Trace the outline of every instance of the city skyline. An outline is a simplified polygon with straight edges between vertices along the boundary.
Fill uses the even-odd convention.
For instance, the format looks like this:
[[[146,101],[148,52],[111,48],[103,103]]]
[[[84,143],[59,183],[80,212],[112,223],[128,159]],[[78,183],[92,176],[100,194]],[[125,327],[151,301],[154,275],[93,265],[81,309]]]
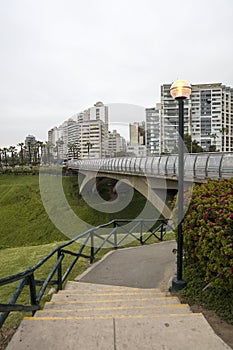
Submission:
[[[172,82],[178,78],[183,78],[193,84],[209,82],[233,86],[233,49],[231,43],[233,4],[231,0],[218,1],[200,0],[187,2],[183,0],[158,3],[150,0],[142,1],[120,1],[113,3],[105,0],[82,2],[70,0],[32,2],[28,0],[1,2],[0,21],[0,73],[1,77],[0,88],[0,108],[1,114],[0,147],[13,145],[25,139],[26,135],[32,134],[41,140],[47,140],[47,131],[77,113],[91,106],[97,101],[103,101],[105,105],[120,104],[138,105],[147,108],[153,107],[160,100],[160,85]],[[141,120],[141,117],[120,115],[116,113],[110,123],[123,124]]]

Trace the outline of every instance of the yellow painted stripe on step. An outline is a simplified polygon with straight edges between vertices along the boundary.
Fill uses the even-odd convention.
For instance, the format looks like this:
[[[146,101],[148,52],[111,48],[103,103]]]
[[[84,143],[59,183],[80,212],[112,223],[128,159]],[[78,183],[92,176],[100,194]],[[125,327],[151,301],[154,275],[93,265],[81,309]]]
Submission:
[[[157,292],[139,292],[131,293],[133,292],[127,293],[129,292],[124,293],[120,292],[110,293],[96,293],[94,292],[90,293],[74,292],[70,291],[68,292],[64,290],[65,291],[59,292],[61,296],[62,295],[67,294],[71,295],[84,296],[92,296],[90,295],[99,296],[113,296],[122,295],[126,296],[141,295],[145,294],[146,295],[150,294],[149,295],[163,294],[165,293]]]
[[[147,309],[166,308],[172,307],[174,308],[179,307],[177,308],[181,307],[186,306],[184,307],[189,307],[189,305],[187,304],[166,304],[164,305],[157,305],[145,307],[146,306],[132,306],[112,307],[105,307],[95,308],[73,309],[47,309],[39,310],[35,313],[38,314],[38,313],[51,312],[55,312],[53,313],[60,312],[74,312],[76,311],[81,312],[98,311],[117,310],[121,310],[140,309]]]
[[[98,303],[102,303],[121,302],[125,302],[146,301],[155,301],[164,300],[168,300],[168,298],[166,297],[152,298],[152,297],[150,298],[145,298],[129,299],[110,299],[96,300],[78,301],[62,301],[48,302],[45,304],[78,304],[76,303],[82,304]],[[174,299],[174,300],[178,300],[178,298],[174,297],[176,298],[171,297],[173,298],[169,298],[169,300]]]
[[[93,320],[110,319],[114,319],[112,318],[119,319],[130,319],[137,318],[135,319],[141,318],[139,319],[148,318],[177,317],[185,317],[190,316],[194,317],[199,316],[204,316],[200,313],[185,313],[183,314],[170,314],[150,315],[117,315],[97,316],[76,316],[56,317],[25,317],[24,320],[29,321],[47,321],[66,320],[64,321],[71,320]]]
[[[79,285],[80,286],[96,286],[100,288],[102,287],[103,288],[113,288],[130,289],[143,289],[141,288],[135,287],[123,286],[103,284],[92,283],[86,282],[81,282],[80,280],[78,281],[68,281],[66,284],[66,285],[71,284],[73,284],[77,286]],[[151,289],[153,288],[149,288],[147,289]]]

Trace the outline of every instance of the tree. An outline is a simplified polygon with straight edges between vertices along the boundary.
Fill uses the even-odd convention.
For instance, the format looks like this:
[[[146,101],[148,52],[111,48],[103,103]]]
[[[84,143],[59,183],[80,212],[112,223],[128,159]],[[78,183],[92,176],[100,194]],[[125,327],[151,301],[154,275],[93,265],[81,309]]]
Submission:
[[[16,147],[14,146],[10,146],[8,150],[9,150],[10,153],[11,151],[11,164],[14,168],[15,164],[15,160],[16,152]]]
[[[196,140],[192,140],[191,135],[187,134],[184,134],[184,145],[187,150],[188,153],[199,153],[203,152],[203,148],[200,146]],[[172,152],[172,153],[177,154],[178,152],[178,148],[179,147],[175,146]]]
[[[87,147],[88,155],[88,159],[89,157],[90,149],[91,149],[93,145],[89,140],[85,145]]]
[[[7,154],[8,150],[5,146],[2,151],[3,151],[5,165],[7,168],[8,164],[8,155]]]
[[[2,161],[3,149],[0,148],[0,168],[2,168]]]
[[[19,145],[17,146],[20,146],[20,153],[19,151],[20,161],[21,165],[24,165],[24,147],[23,149],[24,143],[22,142],[17,144]]]
[[[77,159],[79,158],[80,148],[78,145],[79,144],[73,143],[68,143],[68,149],[72,154],[72,158]]]

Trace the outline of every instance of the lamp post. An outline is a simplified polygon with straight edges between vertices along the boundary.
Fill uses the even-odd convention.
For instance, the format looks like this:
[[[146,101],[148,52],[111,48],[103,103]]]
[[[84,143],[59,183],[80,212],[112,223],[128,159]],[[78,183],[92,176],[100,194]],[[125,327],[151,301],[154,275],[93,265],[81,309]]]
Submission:
[[[177,255],[177,276],[173,278],[172,283],[172,290],[176,291],[180,290],[186,286],[187,282],[182,278],[183,246],[183,241],[182,224],[184,211],[183,208],[183,202],[184,180],[184,99],[189,98],[191,93],[191,85],[183,80],[178,80],[172,84],[170,89],[170,93],[173,98],[178,101],[179,111],[179,137],[178,146],[179,152],[178,161],[179,159],[178,168],[178,232]]]

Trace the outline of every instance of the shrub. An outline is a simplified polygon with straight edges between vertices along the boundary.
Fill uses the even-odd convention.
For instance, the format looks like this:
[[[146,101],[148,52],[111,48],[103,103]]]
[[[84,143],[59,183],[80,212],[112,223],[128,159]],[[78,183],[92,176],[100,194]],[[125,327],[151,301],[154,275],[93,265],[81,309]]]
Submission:
[[[206,282],[210,282],[214,286],[229,290],[233,290],[233,178],[228,180],[210,180],[205,184],[199,185],[195,185],[193,190],[189,208],[183,222],[184,249],[187,260],[198,264],[204,273]],[[185,194],[186,198],[191,194]]]

